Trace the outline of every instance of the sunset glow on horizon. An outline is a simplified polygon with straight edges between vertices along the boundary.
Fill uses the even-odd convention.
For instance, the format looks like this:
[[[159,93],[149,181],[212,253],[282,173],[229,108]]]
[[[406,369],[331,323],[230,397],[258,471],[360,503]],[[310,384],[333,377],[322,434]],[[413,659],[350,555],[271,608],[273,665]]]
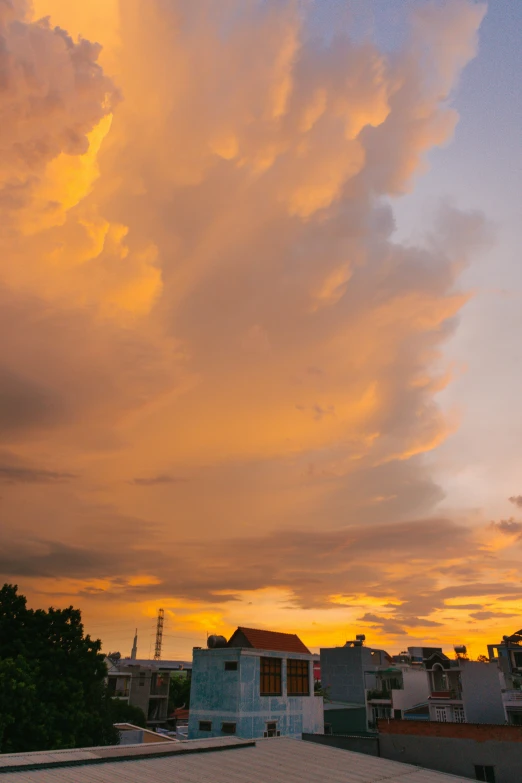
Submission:
[[[103,640],[103,649],[129,654],[137,625],[140,658],[151,654],[157,609],[166,609],[164,657],[188,659],[210,632],[228,635],[239,625],[297,633],[314,652],[364,633],[369,643],[395,653],[410,645],[453,647],[465,643],[473,658],[521,626],[522,482],[520,374],[522,195],[519,188],[520,148],[509,128],[522,113],[514,58],[522,59],[514,34],[522,9],[467,0],[356,1],[352,0],[0,0],[0,34],[8,48],[0,84],[0,318],[4,338],[0,344],[0,569],[3,581],[17,584],[32,606],[75,606],[82,610],[86,631]],[[492,72],[497,41],[503,40],[504,79]]]

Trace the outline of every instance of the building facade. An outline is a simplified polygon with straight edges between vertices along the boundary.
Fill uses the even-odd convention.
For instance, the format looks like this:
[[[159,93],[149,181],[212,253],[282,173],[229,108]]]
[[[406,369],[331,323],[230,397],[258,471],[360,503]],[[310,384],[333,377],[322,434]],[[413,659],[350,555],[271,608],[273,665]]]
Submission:
[[[430,680],[430,691],[429,704],[430,720],[439,722],[505,724],[505,713],[503,701],[501,674],[496,664],[470,661],[463,657],[451,660],[440,651],[432,655],[426,662],[426,667]]]
[[[402,661],[397,663],[383,650],[367,647],[360,643],[349,642],[343,647],[321,649],[322,682],[330,700],[337,703],[344,703],[347,709],[353,710],[358,704],[365,711],[364,731],[375,731],[378,719],[400,718],[404,717],[405,711],[421,703],[427,704],[429,696],[429,681],[426,671],[423,667],[415,667]],[[360,713],[346,712],[349,719],[356,716],[360,727]],[[327,721],[333,727],[336,720],[331,721],[329,714]]]
[[[480,723],[505,724],[506,693],[503,694],[502,676],[497,664],[468,661],[464,646],[457,647],[456,658],[451,660],[440,648],[410,647],[408,651],[392,658],[386,652],[350,642],[344,647],[321,650],[321,666],[323,674],[323,685],[331,701],[345,704],[347,708],[359,705],[366,707],[366,731],[375,731],[377,722],[384,719],[398,719],[458,723]],[[522,719],[522,697],[519,704]],[[329,717],[327,723],[333,725]]]
[[[508,724],[522,726],[522,629],[509,636],[504,636],[502,642],[488,645],[488,652],[490,661],[497,664],[502,673],[503,683],[503,703],[506,721]]]
[[[190,672],[191,663],[179,661],[162,661],[140,660],[128,658],[114,661],[107,659],[108,669],[107,690],[110,697],[124,700],[131,705],[141,708],[147,719],[147,725],[151,727],[165,726],[168,718],[168,705],[171,673]]]
[[[323,698],[314,695],[313,656],[296,636],[240,628],[227,644],[213,649],[194,649],[188,739],[207,738],[234,734],[243,739],[284,736],[300,738],[303,733],[324,733]]]

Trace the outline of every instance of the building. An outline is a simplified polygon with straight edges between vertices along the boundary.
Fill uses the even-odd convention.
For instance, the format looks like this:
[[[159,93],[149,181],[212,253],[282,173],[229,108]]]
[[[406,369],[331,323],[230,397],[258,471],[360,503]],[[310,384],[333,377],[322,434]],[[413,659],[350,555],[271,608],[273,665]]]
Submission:
[[[325,722],[332,733],[336,733],[336,726],[341,725],[352,731],[375,731],[378,719],[403,716],[406,710],[428,700],[429,694],[429,681],[425,670],[404,662],[396,663],[388,653],[383,650],[366,647],[361,637],[341,647],[320,649],[321,659],[322,682],[332,706],[325,705]]]
[[[325,717],[325,723],[333,728],[340,722],[361,728],[361,717],[354,709],[357,704],[366,707],[366,731],[376,731],[377,720],[394,719],[502,724],[506,721],[501,674],[496,664],[468,661],[464,645],[456,647],[456,659],[451,659],[438,647],[409,647],[408,651],[392,658],[384,651],[366,647],[361,643],[348,642],[344,647],[320,650],[323,681],[329,700],[346,705],[343,713]],[[340,704],[332,709],[341,710]],[[519,704],[522,712],[522,698]]]
[[[187,662],[179,661],[163,661],[141,660],[131,658],[114,660],[107,657],[108,674],[107,687],[109,696],[123,700],[134,706],[141,708],[147,717],[147,726],[154,727],[166,725],[168,717],[168,704],[171,673],[190,672],[192,664]]]
[[[189,726],[189,739],[206,738],[234,734],[242,738],[254,738],[283,736],[300,737],[303,732],[320,733],[324,732],[323,698],[314,694],[313,662],[315,658],[296,635],[238,627],[228,642],[222,637],[209,637],[209,649],[194,649]]]
[[[442,722],[504,724],[505,715],[502,692],[502,682],[499,669],[494,663],[485,663],[467,660],[464,656],[458,654],[456,660],[451,660],[439,650],[432,653],[424,663],[429,677],[430,686],[429,707],[430,720]]]
[[[488,645],[488,653],[490,661],[497,664],[502,673],[503,681],[503,702],[506,721],[512,725],[522,725],[522,629],[509,636],[504,636],[502,642]]]
[[[403,721],[380,721],[378,725],[379,753],[382,758],[404,762],[490,783],[519,783],[522,779],[522,726],[497,725],[465,723]]]
[[[368,730],[368,721],[367,710],[365,705],[333,701],[325,701],[324,706],[324,729],[325,735],[351,735],[366,734]]]
[[[57,780],[73,783],[113,783],[117,780],[139,783],[199,783],[206,780],[215,783],[289,783],[294,780],[303,783],[379,783],[384,780],[393,783],[469,783],[469,778],[450,776],[395,761],[287,738],[246,741],[230,737],[210,739],[212,740],[90,748],[43,753],[5,754],[0,757],[0,772],[3,783],[46,783]]]

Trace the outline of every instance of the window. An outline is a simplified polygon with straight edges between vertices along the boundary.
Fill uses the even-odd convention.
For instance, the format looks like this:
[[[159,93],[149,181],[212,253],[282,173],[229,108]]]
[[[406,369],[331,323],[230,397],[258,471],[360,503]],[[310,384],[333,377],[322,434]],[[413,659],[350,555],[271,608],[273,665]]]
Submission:
[[[280,736],[280,731],[277,730],[277,722],[267,722],[266,725],[266,729],[264,733],[264,738],[275,737]]]
[[[492,766],[475,765],[475,772],[476,780],[480,781],[484,781],[486,783],[496,783],[494,771],[494,767]]]
[[[464,708],[461,706],[455,706],[454,709],[454,721],[458,723],[465,723],[465,717]]]
[[[209,732],[212,731],[212,725],[211,721],[200,721],[199,724],[199,731],[205,732]]]
[[[287,693],[289,696],[302,695],[310,696],[309,675],[309,662],[305,660],[288,659],[287,662]]]
[[[273,695],[282,695],[281,682],[281,658],[260,658],[260,695],[264,696]]]
[[[144,686],[145,684],[145,672],[140,672],[139,675],[139,686]]]
[[[436,717],[436,721],[441,722],[447,722],[447,714],[446,707],[436,707],[435,712]]]
[[[226,671],[237,671],[238,667],[238,663],[235,661],[226,661],[224,665],[225,672]]]
[[[235,734],[236,732],[236,723],[226,722],[222,724],[222,728],[221,726],[222,733],[227,734]]]
[[[401,720],[402,718],[402,711],[399,709],[394,709],[394,719],[397,720]]]
[[[522,652],[518,652],[516,650],[513,654],[514,664],[515,668],[522,668]]]

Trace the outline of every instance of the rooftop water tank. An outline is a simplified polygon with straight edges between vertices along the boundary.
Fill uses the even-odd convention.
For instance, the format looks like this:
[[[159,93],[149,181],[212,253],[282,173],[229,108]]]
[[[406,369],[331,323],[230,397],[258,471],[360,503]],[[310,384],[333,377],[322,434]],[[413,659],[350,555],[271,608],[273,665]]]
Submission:
[[[209,649],[213,649],[226,647],[227,641],[225,637],[220,635],[209,635],[207,642],[207,646]]]

